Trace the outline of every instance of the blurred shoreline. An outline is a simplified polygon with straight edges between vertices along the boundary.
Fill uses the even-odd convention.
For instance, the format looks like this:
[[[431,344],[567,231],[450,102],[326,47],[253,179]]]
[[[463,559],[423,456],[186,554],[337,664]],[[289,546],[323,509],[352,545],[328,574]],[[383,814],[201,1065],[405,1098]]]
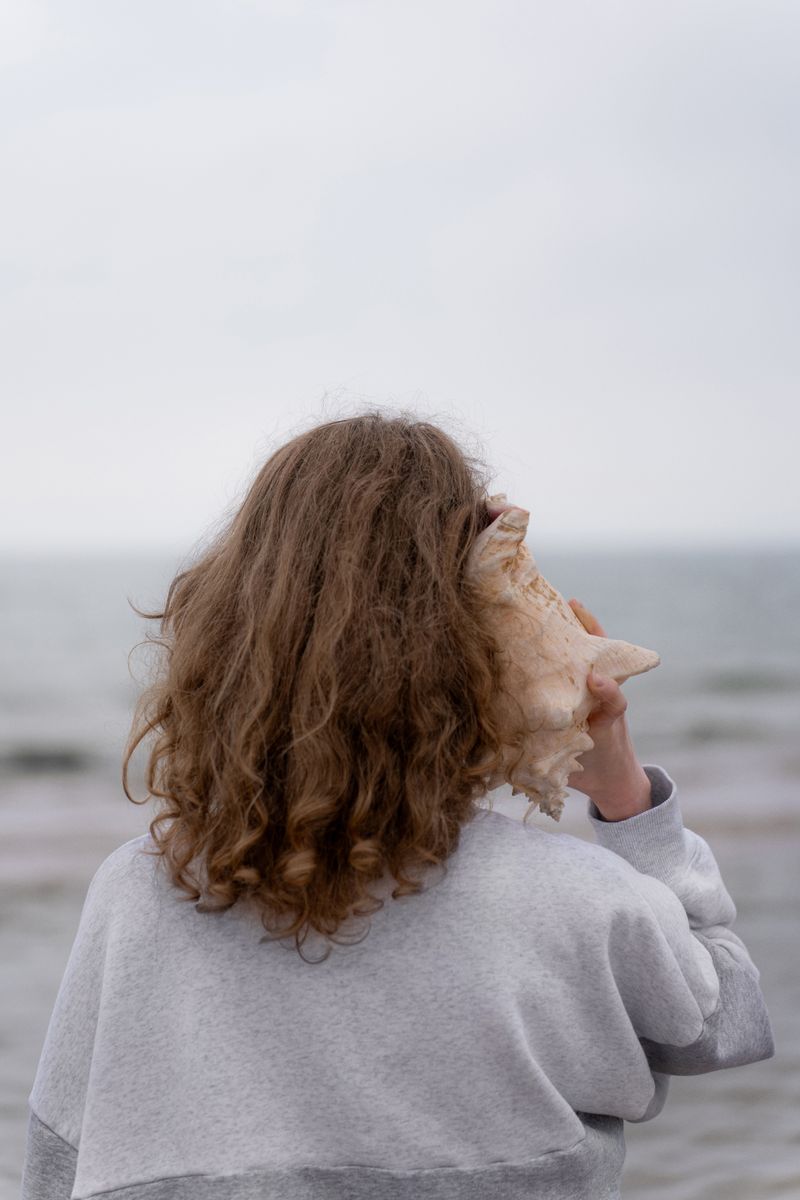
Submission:
[[[134,805],[123,793],[121,782],[103,773],[75,773],[31,774],[4,778],[0,790],[0,879],[6,888],[33,885],[73,886],[88,879],[102,860],[121,843],[146,833],[157,809],[153,799]],[[689,755],[640,756],[642,762],[659,764],[675,780],[684,825],[715,845],[715,839],[800,837],[800,809],[797,783],[790,773],[774,774],[774,761],[748,747],[737,747],[713,757],[705,753],[700,761]],[[565,833],[590,841],[595,839],[587,818],[587,797],[570,789],[559,822],[535,809],[527,821],[550,833]],[[508,785],[489,793],[481,804],[521,822],[529,805],[525,796],[512,796]],[[137,801],[147,796],[142,772],[131,770],[128,786]]]

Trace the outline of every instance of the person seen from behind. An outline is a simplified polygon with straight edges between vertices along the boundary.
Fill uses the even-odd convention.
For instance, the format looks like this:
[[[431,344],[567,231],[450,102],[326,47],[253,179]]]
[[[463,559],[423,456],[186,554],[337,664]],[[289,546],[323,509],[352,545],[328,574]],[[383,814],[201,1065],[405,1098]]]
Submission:
[[[117,847],[91,880],[30,1093],[22,1200],[204,1198],[280,1197],[284,1200],[518,1199],[616,1200],[625,1156],[624,1123],[650,1121],[664,1108],[670,1077],[729,1069],[769,1058],[776,1052],[758,970],[732,925],[737,913],[708,843],[683,824],[676,783],[661,765],[639,763],[627,726],[625,697],[614,680],[590,677],[592,746],[567,782],[584,796],[594,843],[509,818],[492,809],[486,765],[500,762],[504,735],[491,716],[502,677],[502,647],[489,632],[464,568],[472,543],[503,512],[487,503],[491,471],[435,423],[377,410],[317,424],[283,444],[264,462],[227,525],[173,578],[160,611],[159,666],[140,698],[123,761],[123,786],[130,801],[158,805],[148,833]],[[128,761],[148,737],[147,798],[139,801],[128,789]],[[571,604],[590,634],[605,635],[595,617],[575,600]]]

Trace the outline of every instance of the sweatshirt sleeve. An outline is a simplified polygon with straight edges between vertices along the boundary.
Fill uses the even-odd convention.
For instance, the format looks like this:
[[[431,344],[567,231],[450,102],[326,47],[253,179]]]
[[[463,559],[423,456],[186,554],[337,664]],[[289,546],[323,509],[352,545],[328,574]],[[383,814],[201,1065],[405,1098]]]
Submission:
[[[693,1075],[772,1058],[775,1048],[769,1016],[759,982],[760,974],[741,938],[730,929],[737,912],[707,841],[683,825],[675,782],[659,765],[643,765],[651,783],[651,809],[618,822],[605,821],[591,800],[587,803],[590,823],[600,845],[622,857],[635,869],[622,875],[630,889],[630,902],[619,905],[612,920],[609,951],[616,984],[652,1071],[669,1075]]]

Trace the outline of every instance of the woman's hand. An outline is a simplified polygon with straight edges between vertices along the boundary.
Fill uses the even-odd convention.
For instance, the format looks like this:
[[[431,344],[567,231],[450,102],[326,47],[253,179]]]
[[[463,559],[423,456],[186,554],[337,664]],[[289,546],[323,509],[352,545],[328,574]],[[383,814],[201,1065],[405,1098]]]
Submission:
[[[590,672],[587,682],[595,701],[588,718],[588,730],[595,746],[577,757],[584,771],[574,771],[567,778],[567,786],[590,797],[604,818],[611,821],[624,819],[651,808],[651,783],[636,756],[625,716],[627,702],[618,683],[609,678],[599,677]],[[586,630],[594,636],[607,636],[596,617],[577,600],[571,598],[568,603]]]

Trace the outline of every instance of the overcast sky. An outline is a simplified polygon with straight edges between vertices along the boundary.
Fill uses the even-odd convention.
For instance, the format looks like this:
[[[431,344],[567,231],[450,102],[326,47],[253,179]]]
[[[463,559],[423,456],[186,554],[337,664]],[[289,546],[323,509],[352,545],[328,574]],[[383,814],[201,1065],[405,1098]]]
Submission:
[[[153,0],[44,3],[0,3],[2,163],[1,551],[155,548],[184,551],[221,518],[269,452],[313,420],[345,415],[364,402],[411,409],[477,446],[498,471],[494,487],[531,510],[530,545],[800,545],[799,397],[800,5],[794,0],[525,1],[471,0]]]

